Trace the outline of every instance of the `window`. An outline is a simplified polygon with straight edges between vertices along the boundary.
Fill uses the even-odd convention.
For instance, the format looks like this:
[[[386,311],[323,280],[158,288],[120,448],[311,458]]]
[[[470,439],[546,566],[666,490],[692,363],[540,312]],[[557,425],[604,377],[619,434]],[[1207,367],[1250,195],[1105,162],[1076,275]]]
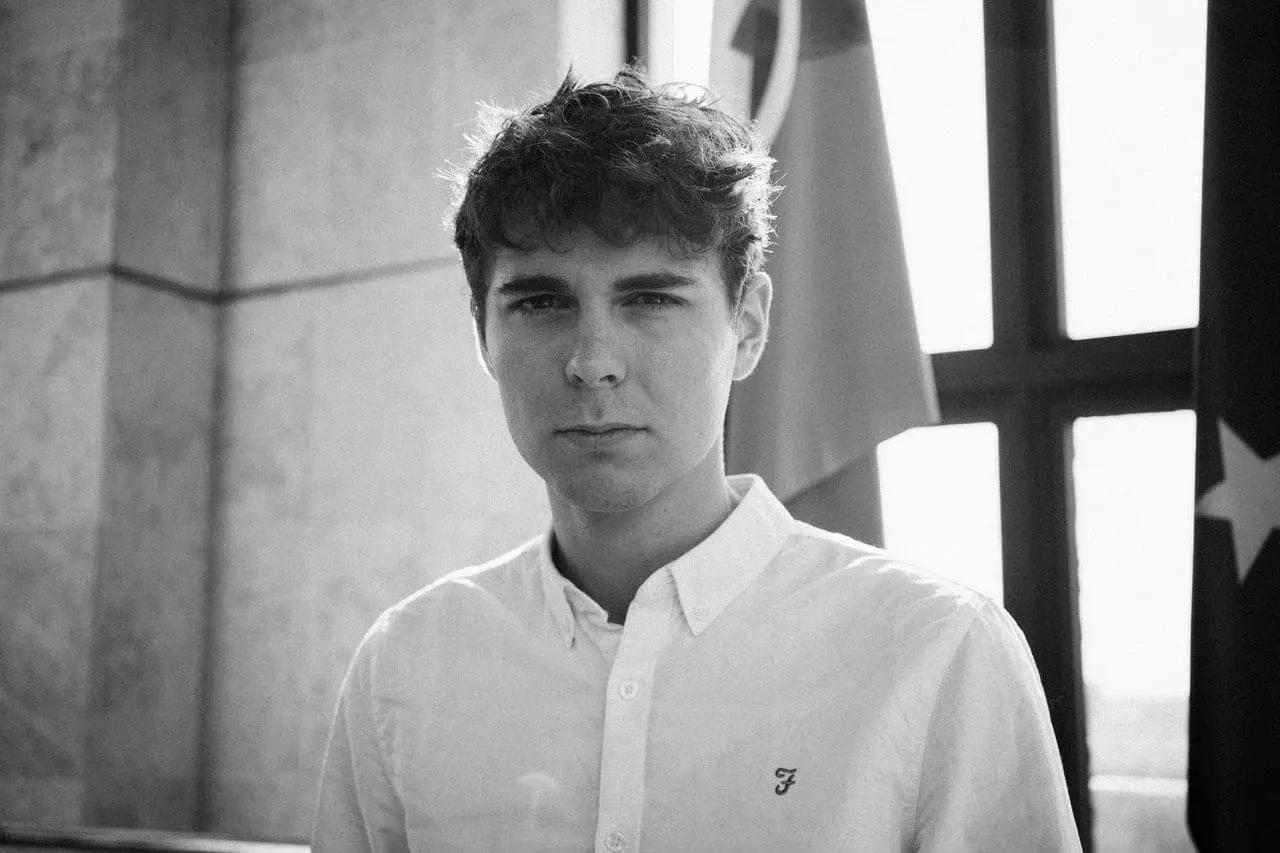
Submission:
[[[1194,326],[1197,322],[1201,185],[1207,4],[1202,0],[1061,0],[1054,5],[1053,25],[1064,266],[1065,328],[1073,339]]]
[[[1078,418],[1071,427],[1072,473],[1087,732],[1096,845],[1098,850],[1193,850],[1185,828],[1188,684],[1189,674],[1195,419],[1193,411],[1181,411]]]
[[[881,484],[881,506],[886,547],[897,556],[1000,600],[1003,594],[999,507],[998,434],[994,424],[985,422],[913,429],[881,444],[877,450]]]
[[[992,342],[991,266],[988,197],[985,79],[981,9],[976,2],[956,3],[951,0],[869,0],[867,6],[907,256],[908,268],[922,349],[927,353],[988,348]]]
[[[981,83],[986,104],[965,111],[985,117],[983,184],[984,209],[967,208],[990,235],[990,334],[985,342],[974,330],[979,323],[913,281],[924,346],[933,352],[944,425],[893,439],[880,450],[886,539],[911,537],[927,563],[950,531],[935,506],[906,510],[902,494],[921,473],[905,461],[909,455],[934,468],[936,480],[983,482],[973,466],[988,453],[947,433],[987,422],[998,459],[980,463],[999,475],[998,518],[984,523],[1001,538],[1004,603],[1023,627],[1041,668],[1086,848],[1109,851],[1190,850],[1184,823],[1193,449],[1191,332],[1196,321],[1205,23],[1204,3],[1159,4],[1152,0],[1042,4],[870,0],[869,6],[912,277],[947,253],[947,233],[935,235],[912,220],[912,210],[954,190],[942,178],[912,183],[912,148],[950,140],[895,100],[930,98],[914,80],[945,79],[948,92]],[[929,334],[968,343],[936,345],[925,335],[931,313],[964,330]],[[986,60],[977,70],[959,51],[976,29]],[[954,513],[970,513],[969,499],[987,500],[983,484],[959,498],[946,496]]]
[[[931,353],[944,423],[887,441],[879,450],[886,538],[897,550],[1000,598],[1024,630],[1040,670],[1086,850],[1188,850],[1182,814],[1189,580],[1192,334],[1196,319],[1205,25],[1204,0],[1074,0],[1044,4],[1006,0],[867,0],[922,344]],[[1156,564],[1165,572],[1159,594],[1161,648],[1151,648],[1124,634],[1126,600],[1155,583]],[[968,565],[955,564],[949,542],[962,537],[981,556]],[[1132,736],[1139,728],[1167,732],[1157,742]],[[1154,549],[1151,525],[1170,532]],[[1138,548],[1118,573],[1117,554]]]
[[[655,82],[677,82],[706,86],[710,79],[710,72],[713,7],[713,0],[647,0],[645,11],[646,32],[643,38],[650,48],[646,51],[645,62],[651,79]]]

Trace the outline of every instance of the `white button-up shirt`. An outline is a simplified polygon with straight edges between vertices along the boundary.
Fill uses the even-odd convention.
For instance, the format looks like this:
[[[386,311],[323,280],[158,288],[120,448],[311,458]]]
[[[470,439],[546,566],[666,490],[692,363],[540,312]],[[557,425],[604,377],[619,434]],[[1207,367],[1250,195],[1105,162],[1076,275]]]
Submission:
[[[742,500],[708,539],[652,575],[639,589],[622,627],[555,569],[547,533],[495,561],[448,575],[385,612],[360,645],[342,689],[322,780],[313,840],[315,851],[653,851],[726,850],[992,851],[1079,850],[1079,844],[1041,685],[1022,633],[1005,611],[982,595],[894,561],[882,551],[794,520],[758,477],[729,478]]]

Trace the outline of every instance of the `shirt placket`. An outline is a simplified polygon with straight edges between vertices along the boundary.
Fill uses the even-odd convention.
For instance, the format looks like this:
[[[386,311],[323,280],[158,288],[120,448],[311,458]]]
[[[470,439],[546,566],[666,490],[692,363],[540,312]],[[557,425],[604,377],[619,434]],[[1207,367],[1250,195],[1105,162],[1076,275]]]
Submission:
[[[672,608],[672,590],[669,584],[658,590],[641,590],[645,598],[638,596],[629,608],[622,637],[607,686],[601,766],[596,848],[601,853],[639,850],[645,789],[644,777],[655,666]]]

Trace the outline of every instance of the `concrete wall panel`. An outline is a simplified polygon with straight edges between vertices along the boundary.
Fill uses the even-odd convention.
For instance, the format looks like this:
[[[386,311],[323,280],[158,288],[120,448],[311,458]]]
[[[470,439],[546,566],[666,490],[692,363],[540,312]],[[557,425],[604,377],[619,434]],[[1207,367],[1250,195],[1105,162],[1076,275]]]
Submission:
[[[195,818],[202,694],[206,584],[212,500],[211,487],[215,352],[215,319],[213,306],[178,295],[116,280],[111,286],[111,321],[106,393],[101,529],[86,743],[86,823],[190,829]]]
[[[27,0],[0,0],[0,65],[39,54],[56,54],[104,40],[113,40],[119,36],[123,26],[125,0],[59,0],[55,2],[31,2]]]
[[[4,389],[0,412],[0,525],[34,529],[57,529],[96,523],[101,459],[102,400],[108,330],[104,279],[95,279],[62,285],[0,294],[0,389]]]
[[[518,2],[478,3],[453,0],[433,3],[343,4],[248,4],[236,37],[242,59],[236,98],[231,285],[241,289],[453,256],[449,234],[440,226],[452,189],[436,172],[463,156],[463,140],[481,100],[516,106],[557,83],[559,30],[555,17]]]
[[[102,460],[102,406],[107,336],[105,281],[92,280],[21,291],[0,292],[0,820],[56,822],[79,819],[81,803],[83,721],[96,569],[98,506]]]
[[[217,831],[273,837],[301,837],[309,830],[315,786],[337,690],[355,644],[381,610],[444,573],[497,555],[540,531],[548,518],[542,484],[519,458],[506,433],[498,393],[476,360],[461,268],[449,263],[420,273],[237,301],[229,310],[225,498],[215,610],[214,697],[211,720],[215,827]]]
[[[196,790],[208,785],[205,829],[254,836],[305,836],[333,703],[351,652],[379,610],[449,570],[490,558],[541,530],[548,520],[542,484],[519,458],[508,438],[496,389],[476,363],[463,279],[443,219],[452,190],[436,171],[460,156],[479,101],[518,106],[555,86],[574,47],[563,3],[277,0],[230,3],[79,0],[0,2],[0,564],[0,820],[196,828]],[[125,268],[122,279],[49,283],[29,279],[112,264]],[[205,726],[209,777],[198,778],[200,727]],[[218,371],[227,375],[221,408],[214,409]],[[216,462],[210,459],[219,429],[226,437]],[[213,693],[201,709],[202,671]]]
[[[0,281],[107,264],[111,251],[118,121],[115,102],[119,66],[117,41],[110,39],[74,46],[57,53],[39,53],[0,63],[0,127],[5,128],[0,140]]]
[[[114,260],[123,266],[203,291],[216,290],[220,285],[224,211],[224,164],[227,135],[229,11],[228,2],[143,2],[129,3],[121,47],[119,160],[117,168]]]

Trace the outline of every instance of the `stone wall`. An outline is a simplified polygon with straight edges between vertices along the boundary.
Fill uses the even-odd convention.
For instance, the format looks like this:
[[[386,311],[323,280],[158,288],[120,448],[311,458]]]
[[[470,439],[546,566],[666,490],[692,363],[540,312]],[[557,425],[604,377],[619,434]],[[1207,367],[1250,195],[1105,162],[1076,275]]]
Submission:
[[[433,2],[52,0],[42,3],[0,0],[0,719],[0,821],[196,829],[262,838],[305,837],[332,705],[350,653],[378,611],[447,570],[493,556],[537,532],[546,521],[545,496],[507,439],[496,390],[478,367],[469,325],[465,281],[441,221],[450,191],[437,170],[458,157],[478,101],[517,105],[555,85],[571,57],[586,75],[598,75],[621,59],[621,3],[437,0]],[[600,38],[601,21],[616,21],[616,39]]]
[[[209,569],[216,308],[209,295],[219,287],[225,142],[227,6],[219,3],[17,2],[0,4],[0,90],[4,93],[0,170],[0,557],[3,621],[0,632],[0,817],[11,820],[189,826],[197,807],[206,587]]]

